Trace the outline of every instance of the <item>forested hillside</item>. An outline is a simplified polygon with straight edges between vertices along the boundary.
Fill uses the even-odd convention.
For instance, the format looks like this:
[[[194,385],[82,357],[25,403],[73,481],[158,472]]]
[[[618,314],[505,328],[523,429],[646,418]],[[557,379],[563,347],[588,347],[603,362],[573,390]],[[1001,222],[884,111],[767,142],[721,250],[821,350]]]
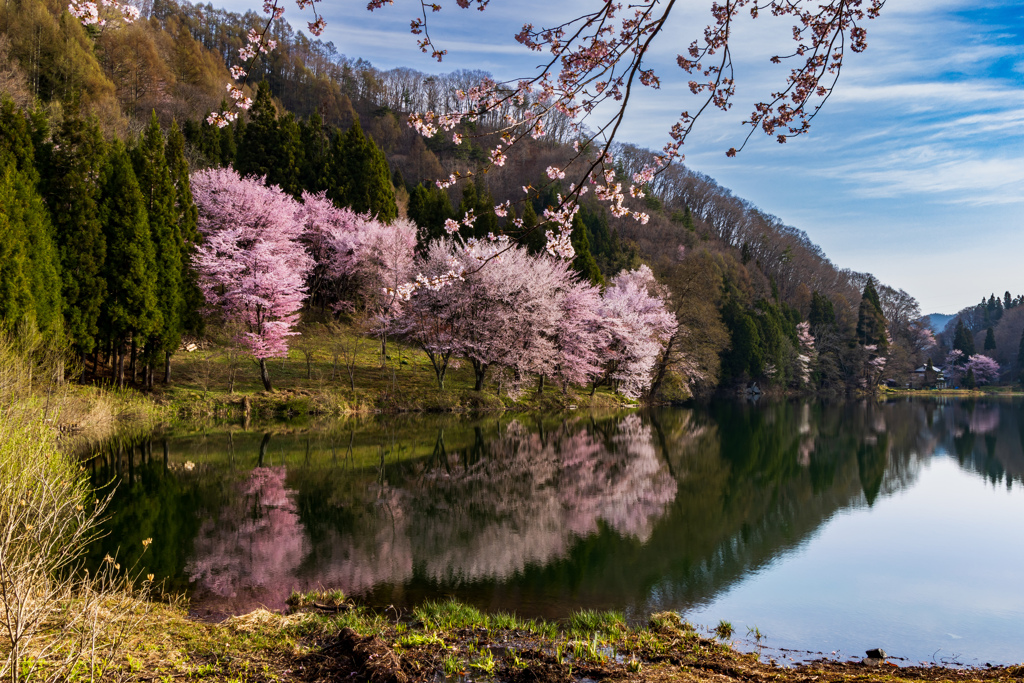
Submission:
[[[204,241],[188,175],[230,165],[242,176],[262,177],[301,207],[317,196],[386,226],[411,220],[419,267],[458,221],[458,241],[504,234],[522,244],[524,258],[542,259],[545,249],[543,217],[562,189],[546,170],[571,155],[575,132],[564,117],[549,115],[543,136],[510,146],[503,166],[487,165],[502,111],[460,126],[456,134],[425,138],[405,123],[409,111],[439,110],[486,74],[462,71],[435,76],[410,69],[380,70],[277,22],[271,31],[278,44],[249,75],[254,105],[242,119],[222,129],[206,122],[207,114],[221,107],[230,60],[261,17],[166,0],[155,0],[137,24],[84,28],[55,0],[14,0],[0,10],[0,89],[6,94],[0,133],[0,163],[9,235],[0,291],[0,313],[10,326],[25,320],[71,343],[93,377],[108,374],[152,383],[186,335],[202,336],[204,319],[222,314],[205,307],[196,255]],[[657,280],[644,286],[677,323],[662,328],[642,392],[668,401],[759,383],[762,389],[842,391],[898,380],[923,363],[933,342],[913,297],[833,264],[805,233],[760,210],[696,171],[677,164],[660,173],[631,207],[650,215],[646,224],[615,216],[589,194],[572,224],[573,276],[602,297],[646,265]],[[371,297],[353,274],[327,276],[328,265],[313,254],[314,264],[305,276],[305,317],[350,320],[367,313]],[[616,150],[617,172],[627,179],[651,161],[651,152],[622,143]],[[482,365],[477,388],[506,361],[476,359],[466,344],[455,354]],[[603,368],[574,378],[596,385],[618,373],[605,359]],[[371,333],[417,341],[410,327],[377,328]],[[442,190],[434,180],[473,172],[472,179]],[[565,359],[550,366],[551,379],[567,379]],[[515,375],[550,372],[538,366],[511,368]],[[311,254],[317,243],[308,232],[297,238]]]
[[[1009,382],[1024,381],[1024,295],[1013,296],[1007,290],[1001,298],[993,294],[982,298],[979,304],[962,309],[948,321],[939,337],[939,349],[946,354],[959,352],[964,359],[977,354],[983,354],[993,359],[998,365],[999,378]]]

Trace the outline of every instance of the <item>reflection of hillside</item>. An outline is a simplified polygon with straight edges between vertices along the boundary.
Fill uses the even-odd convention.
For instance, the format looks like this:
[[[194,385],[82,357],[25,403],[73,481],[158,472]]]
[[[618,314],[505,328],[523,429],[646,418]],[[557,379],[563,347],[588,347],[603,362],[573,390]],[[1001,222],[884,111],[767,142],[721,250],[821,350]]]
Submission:
[[[411,552],[413,562],[400,566],[401,575],[353,576],[353,566],[368,567],[375,565],[380,552],[374,542],[356,547],[347,522],[316,531],[322,540],[304,570],[354,593],[382,583],[395,583],[411,578],[411,563],[428,580],[449,585],[485,580],[505,580],[531,566],[540,566],[563,557],[578,538],[591,535],[603,525],[626,537],[646,540],[654,523],[675,495],[675,483],[651,445],[650,430],[632,415],[605,434],[570,426],[537,434],[514,422],[500,435],[460,453],[440,449],[429,462],[407,473],[405,481],[369,485],[361,505],[361,527],[379,529],[370,536],[377,539],[385,529],[402,548]],[[337,513],[325,517],[343,521]]]
[[[195,436],[169,443],[166,456],[152,443],[112,445],[94,464],[96,482],[125,477],[103,552],[155,538],[148,565],[180,587],[189,582],[204,607],[232,611],[262,602],[278,608],[292,588],[337,587],[383,604],[407,605],[440,594],[454,594],[487,608],[558,617],[577,607],[652,609],[695,607],[807,541],[840,509],[874,504],[915,481],[923,461],[947,449],[966,467],[994,480],[1024,472],[1020,404],[983,402],[868,401],[840,403],[717,404],[698,409],[668,409],[602,419],[579,415],[542,421],[426,419],[389,431],[376,421],[343,423],[323,432],[238,432]]]
[[[934,403],[929,408],[937,436],[941,438],[944,449],[966,469],[977,473],[993,482],[1000,482],[1005,478],[1009,487],[1014,480],[1024,481],[1024,416],[1021,403],[995,399],[984,399]]]

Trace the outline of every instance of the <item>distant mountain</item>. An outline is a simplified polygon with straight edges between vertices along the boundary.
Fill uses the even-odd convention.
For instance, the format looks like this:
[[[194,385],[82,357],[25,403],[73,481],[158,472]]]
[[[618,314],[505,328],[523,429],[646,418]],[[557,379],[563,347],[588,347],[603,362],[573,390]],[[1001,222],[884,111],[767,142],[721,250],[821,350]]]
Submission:
[[[930,325],[931,329],[934,333],[938,333],[942,332],[948,322],[955,317],[955,314],[950,315],[934,313],[927,316],[930,320]]]

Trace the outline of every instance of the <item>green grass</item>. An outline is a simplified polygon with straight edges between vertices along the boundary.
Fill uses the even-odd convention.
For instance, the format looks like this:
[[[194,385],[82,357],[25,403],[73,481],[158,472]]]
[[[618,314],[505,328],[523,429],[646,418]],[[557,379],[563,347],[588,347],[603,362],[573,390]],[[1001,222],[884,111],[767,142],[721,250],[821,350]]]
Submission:
[[[391,341],[382,367],[378,340],[358,334],[349,326],[333,326],[330,332],[319,324],[299,326],[302,336],[296,338],[287,358],[269,360],[269,372],[274,389],[268,396],[260,380],[257,363],[248,358],[229,355],[224,348],[212,344],[191,353],[182,351],[172,356],[172,383],[158,388],[180,416],[199,418],[235,415],[242,411],[242,400],[248,397],[254,417],[282,417],[309,414],[336,415],[365,412],[428,412],[521,410],[620,405],[626,400],[603,389],[592,398],[586,388],[571,388],[567,394],[549,383],[543,394],[537,395],[535,380],[521,387],[521,393],[514,399],[507,394],[507,381],[499,397],[495,373],[489,373],[483,392],[474,391],[474,376],[470,362],[453,358],[446,375],[444,391],[439,390],[432,366],[422,351]],[[335,363],[335,351],[343,349],[355,354],[351,376],[342,357]],[[229,391],[232,367],[235,375],[233,391]]]
[[[601,634],[616,636],[622,633],[625,629],[625,618],[621,612],[607,611],[582,610],[571,614],[569,621],[569,631],[575,635],[589,636],[595,634]]]
[[[476,608],[459,602],[453,599],[442,601],[427,601],[413,611],[414,618],[423,623],[426,628],[443,630],[467,628],[486,628],[488,624],[488,618]]]

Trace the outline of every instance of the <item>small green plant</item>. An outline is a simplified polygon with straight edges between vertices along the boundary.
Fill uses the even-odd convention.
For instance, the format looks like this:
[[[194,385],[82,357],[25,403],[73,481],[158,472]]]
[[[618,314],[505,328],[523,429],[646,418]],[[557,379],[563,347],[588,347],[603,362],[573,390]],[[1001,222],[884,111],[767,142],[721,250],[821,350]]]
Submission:
[[[526,662],[520,659],[514,649],[509,649],[507,656],[510,662],[511,667],[520,670],[524,669],[528,666]]]
[[[432,633],[409,633],[399,638],[397,642],[398,646],[404,648],[420,647],[425,646],[436,645],[444,647],[445,643],[443,639]]]
[[[759,629],[756,625],[752,627],[748,627],[747,632],[748,636],[752,636],[755,640],[758,645],[760,646],[764,637],[764,635]]]
[[[459,657],[454,654],[449,654],[443,659],[444,672],[446,676],[451,677],[465,673],[465,668]]]
[[[631,673],[639,674],[642,670],[642,663],[634,657],[630,659],[627,663],[627,670]]]
[[[496,663],[492,652],[489,648],[485,648],[477,658],[470,663],[470,667],[477,669],[489,675],[493,675],[496,668]]]
[[[723,641],[727,641],[732,638],[734,631],[733,625],[728,620],[720,620],[719,624],[715,627],[714,632],[719,639]]]

